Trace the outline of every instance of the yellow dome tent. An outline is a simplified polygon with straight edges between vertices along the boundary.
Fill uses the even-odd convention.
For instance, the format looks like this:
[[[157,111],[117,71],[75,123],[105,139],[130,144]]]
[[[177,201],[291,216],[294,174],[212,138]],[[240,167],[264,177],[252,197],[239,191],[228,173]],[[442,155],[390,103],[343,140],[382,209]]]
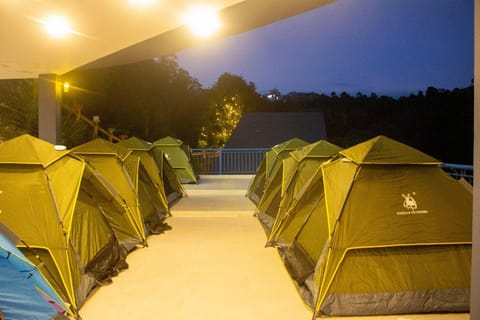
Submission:
[[[288,270],[307,304],[311,306],[315,315],[336,315],[340,316],[440,312],[467,312],[469,308],[471,246],[472,236],[472,195],[470,191],[440,168],[439,161],[413,148],[383,136],[380,136],[342,151],[334,159],[323,164],[303,189],[299,193],[273,234]]]

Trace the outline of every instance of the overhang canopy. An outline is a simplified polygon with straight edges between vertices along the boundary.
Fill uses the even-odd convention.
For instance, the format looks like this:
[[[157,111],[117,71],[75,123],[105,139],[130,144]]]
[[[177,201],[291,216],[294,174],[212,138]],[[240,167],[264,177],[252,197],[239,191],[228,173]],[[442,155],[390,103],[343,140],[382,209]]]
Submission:
[[[168,55],[207,41],[194,36],[185,25],[181,17],[195,2],[190,0],[153,0],[149,6],[134,7],[131,0],[84,0],[80,1],[32,0],[2,0],[0,26],[0,79],[27,78],[36,78],[40,74],[54,73],[60,75],[79,68],[92,68],[131,63]],[[205,0],[201,4],[207,4],[217,9],[222,24],[221,31],[208,41],[251,30],[318,7],[333,0]],[[48,36],[44,30],[42,23],[47,16],[55,14],[67,16],[70,20],[73,32],[66,39],[55,39]]]

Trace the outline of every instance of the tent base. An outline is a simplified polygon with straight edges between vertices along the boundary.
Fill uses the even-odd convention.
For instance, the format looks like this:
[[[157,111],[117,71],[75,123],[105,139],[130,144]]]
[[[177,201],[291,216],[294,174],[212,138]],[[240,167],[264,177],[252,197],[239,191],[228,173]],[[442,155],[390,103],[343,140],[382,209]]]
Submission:
[[[170,206],[174,204],[176,202],[181,199],[183,195],[177,192],[173,192],[167,195],[167,201]]]
[[[246,194],[246,197],[255,204],[256,207],[260,201],[260,197],[256,194],[254,192],[250,192]]]
[[[256,215],[264,230],[266,234],[267,237],[267,239],[270,234],[274,222],[274,218],[262,212],[257,212]]]
[[[374,315],[401,314],[461,312],[469,312],[470,288],[457,289],[429,290],[381,293],[363,294],[328,294],[322,304],[318,316],[325,315],[333,316]]]

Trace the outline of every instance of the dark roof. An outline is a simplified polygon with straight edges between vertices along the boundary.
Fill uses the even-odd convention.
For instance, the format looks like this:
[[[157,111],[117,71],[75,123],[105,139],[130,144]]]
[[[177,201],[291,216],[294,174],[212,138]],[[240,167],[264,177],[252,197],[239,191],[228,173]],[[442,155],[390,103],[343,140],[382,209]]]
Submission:
[[[296,137],[311,143],[327,138],[326,134],[324,116],[323,112],[256,112],[254,113],[245,113],[240,120],[226,144],[226,148],[236,148],[240,147],[251,148],[270,148],[275,145],[282,142]]]

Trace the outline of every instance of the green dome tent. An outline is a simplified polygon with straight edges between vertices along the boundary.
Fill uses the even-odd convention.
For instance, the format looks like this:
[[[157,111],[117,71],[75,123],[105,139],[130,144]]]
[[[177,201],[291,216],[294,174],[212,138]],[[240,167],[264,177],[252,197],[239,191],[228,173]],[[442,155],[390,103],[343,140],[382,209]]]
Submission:
[[[323,140],[305,146],[285,154],[286,156],[283,160],[279,160],[274,164],[266,182],[264,192],[256,209],[258,217],[269,234],[274,222],[282,200],[284,206],[290,201],[290,197],[285,196],[286,191],[291,184],[294,190],[293,178],[297,182],[304,181],[312,175],[321,164],[329,159],[341,150],[341,148]]]
[[[445,173],[439,166],[439,161],[415,149],[383,136],[375,138],[340,152],[336,158],[323,164],[304,189],[300,190],[282,222],[276,230],[274,235],[287,267],[306,303],[312,307],[315,315],[362,315],[443,312],[468,312],[469,306],[471,244],[472,194],[462,184]]]
[[[166,159],[162,150],[157,148],[156,152],[153,152],[153,144],[135,137],[132,137],[117,144],[127,148],[132,151],[132,154],[140,157],[140,160],[147,172],[158,188],[161,194],[162,200],[167,207],[183,196],[185,192],[175,172]]]
[[[85,301],[91,290],[101,282],[116,274],[118,270],[126,266],[122,249],[112,228],[99,205],[94,199],[105,199],[105,204],[112,203],[107,199],[108,193],[92,168],[80,159],[73,157],[66,151],[56,151],[53,145],[28,135],[23,135],[0,144],[0,222],[15,234],[22,241],[17,246],[39,269],[48,281],[64,300],[70,303],[74,309],[78,309]],[[107,206],[106,210],[111,211]]]
[[[267,159],[274,152],[270,150],[265,153],[265,154],[262,160],[256,170],[256,172],[250,182],[245,196],[257,206],[263,193],[263,190],[265,185],[267,169]]]
[[[156,164],[159,169],[161,179],[164,183],[164,187],[167,201],[171,207],[174,203],[187,194],[183,187],[176,172],[172,167],[168,161],[166,157],[164,152],[159,148],[151,148],[150,152]]]
[[[254,177],[250,183],[247,190],[246,197],[250,199],[255,205],[258,205],[264,193],[266,183],[272,170],[277,170],[274,165],[280,166],[280,164],[284,158],[288,157],[289,152],[308,145],[309,143],[303,140],[297,138],[293,138],[272,147],[272,149],[266,152],[264,157],[257,169]]]
[[[147,210],[141,211],[141,204],[139,203],[138,184],[137,182],[140,168],[138,156],[129,158],[131,151],[121,146],[114,144],[103,139],[98,138],[72,149],[71,152],[76,155],[84,158],[99,172],[100,172],[116,193],[118,201],[124,204],[126,213],[125,217],[129,220],[129,232],[118,236],[121,242],[124,243],[129,251],[135,248],[136,245],[140,243],[146,244],[146,235],[144,222],[148,221],[150,212],[148,210],[148,206],[144,206]],[[136,239],[130,243],[126,242],[127,239]]]
[[[129,169],[130,176],[134,178],[134,183],[138,192],[141,209],[145,224],[145,231],[148,233],[159,233],[169,228],[169,226],[163,222],[166,217],[170,215],[169,205],[165,193],[164,184],[160,177],[158,167],[149,152],[151,145],[144,141],[134,137],[121,141],[116,145],[124,147],[132,152],[126,158],[127,169]],[[138,170],[138,174],[135,174],[135,170]],[[135,163],[140,160],[139,164]]]
[[[305,146],[309,144],[308,142],[297,138],[293,138],[277,145],[273,146],[271,150],[266,152],[262,161],[256,171],[256,174],[252,180],[247,190],[246,196],[255,204],[258,205],[264,193],[267,182],[272,172],[276,172],[281,165],[283,159],[288,158],[289,152]]]
[[[169,163],[176,173],[179,179],[182,184],[197,183],[198,175],[195,171],[191,161],[190,151],[188,146],[184,144],[181,140],[168,136],[153,142],[153,153],[157,152],[158,149],[162,150],[165,156]]]

